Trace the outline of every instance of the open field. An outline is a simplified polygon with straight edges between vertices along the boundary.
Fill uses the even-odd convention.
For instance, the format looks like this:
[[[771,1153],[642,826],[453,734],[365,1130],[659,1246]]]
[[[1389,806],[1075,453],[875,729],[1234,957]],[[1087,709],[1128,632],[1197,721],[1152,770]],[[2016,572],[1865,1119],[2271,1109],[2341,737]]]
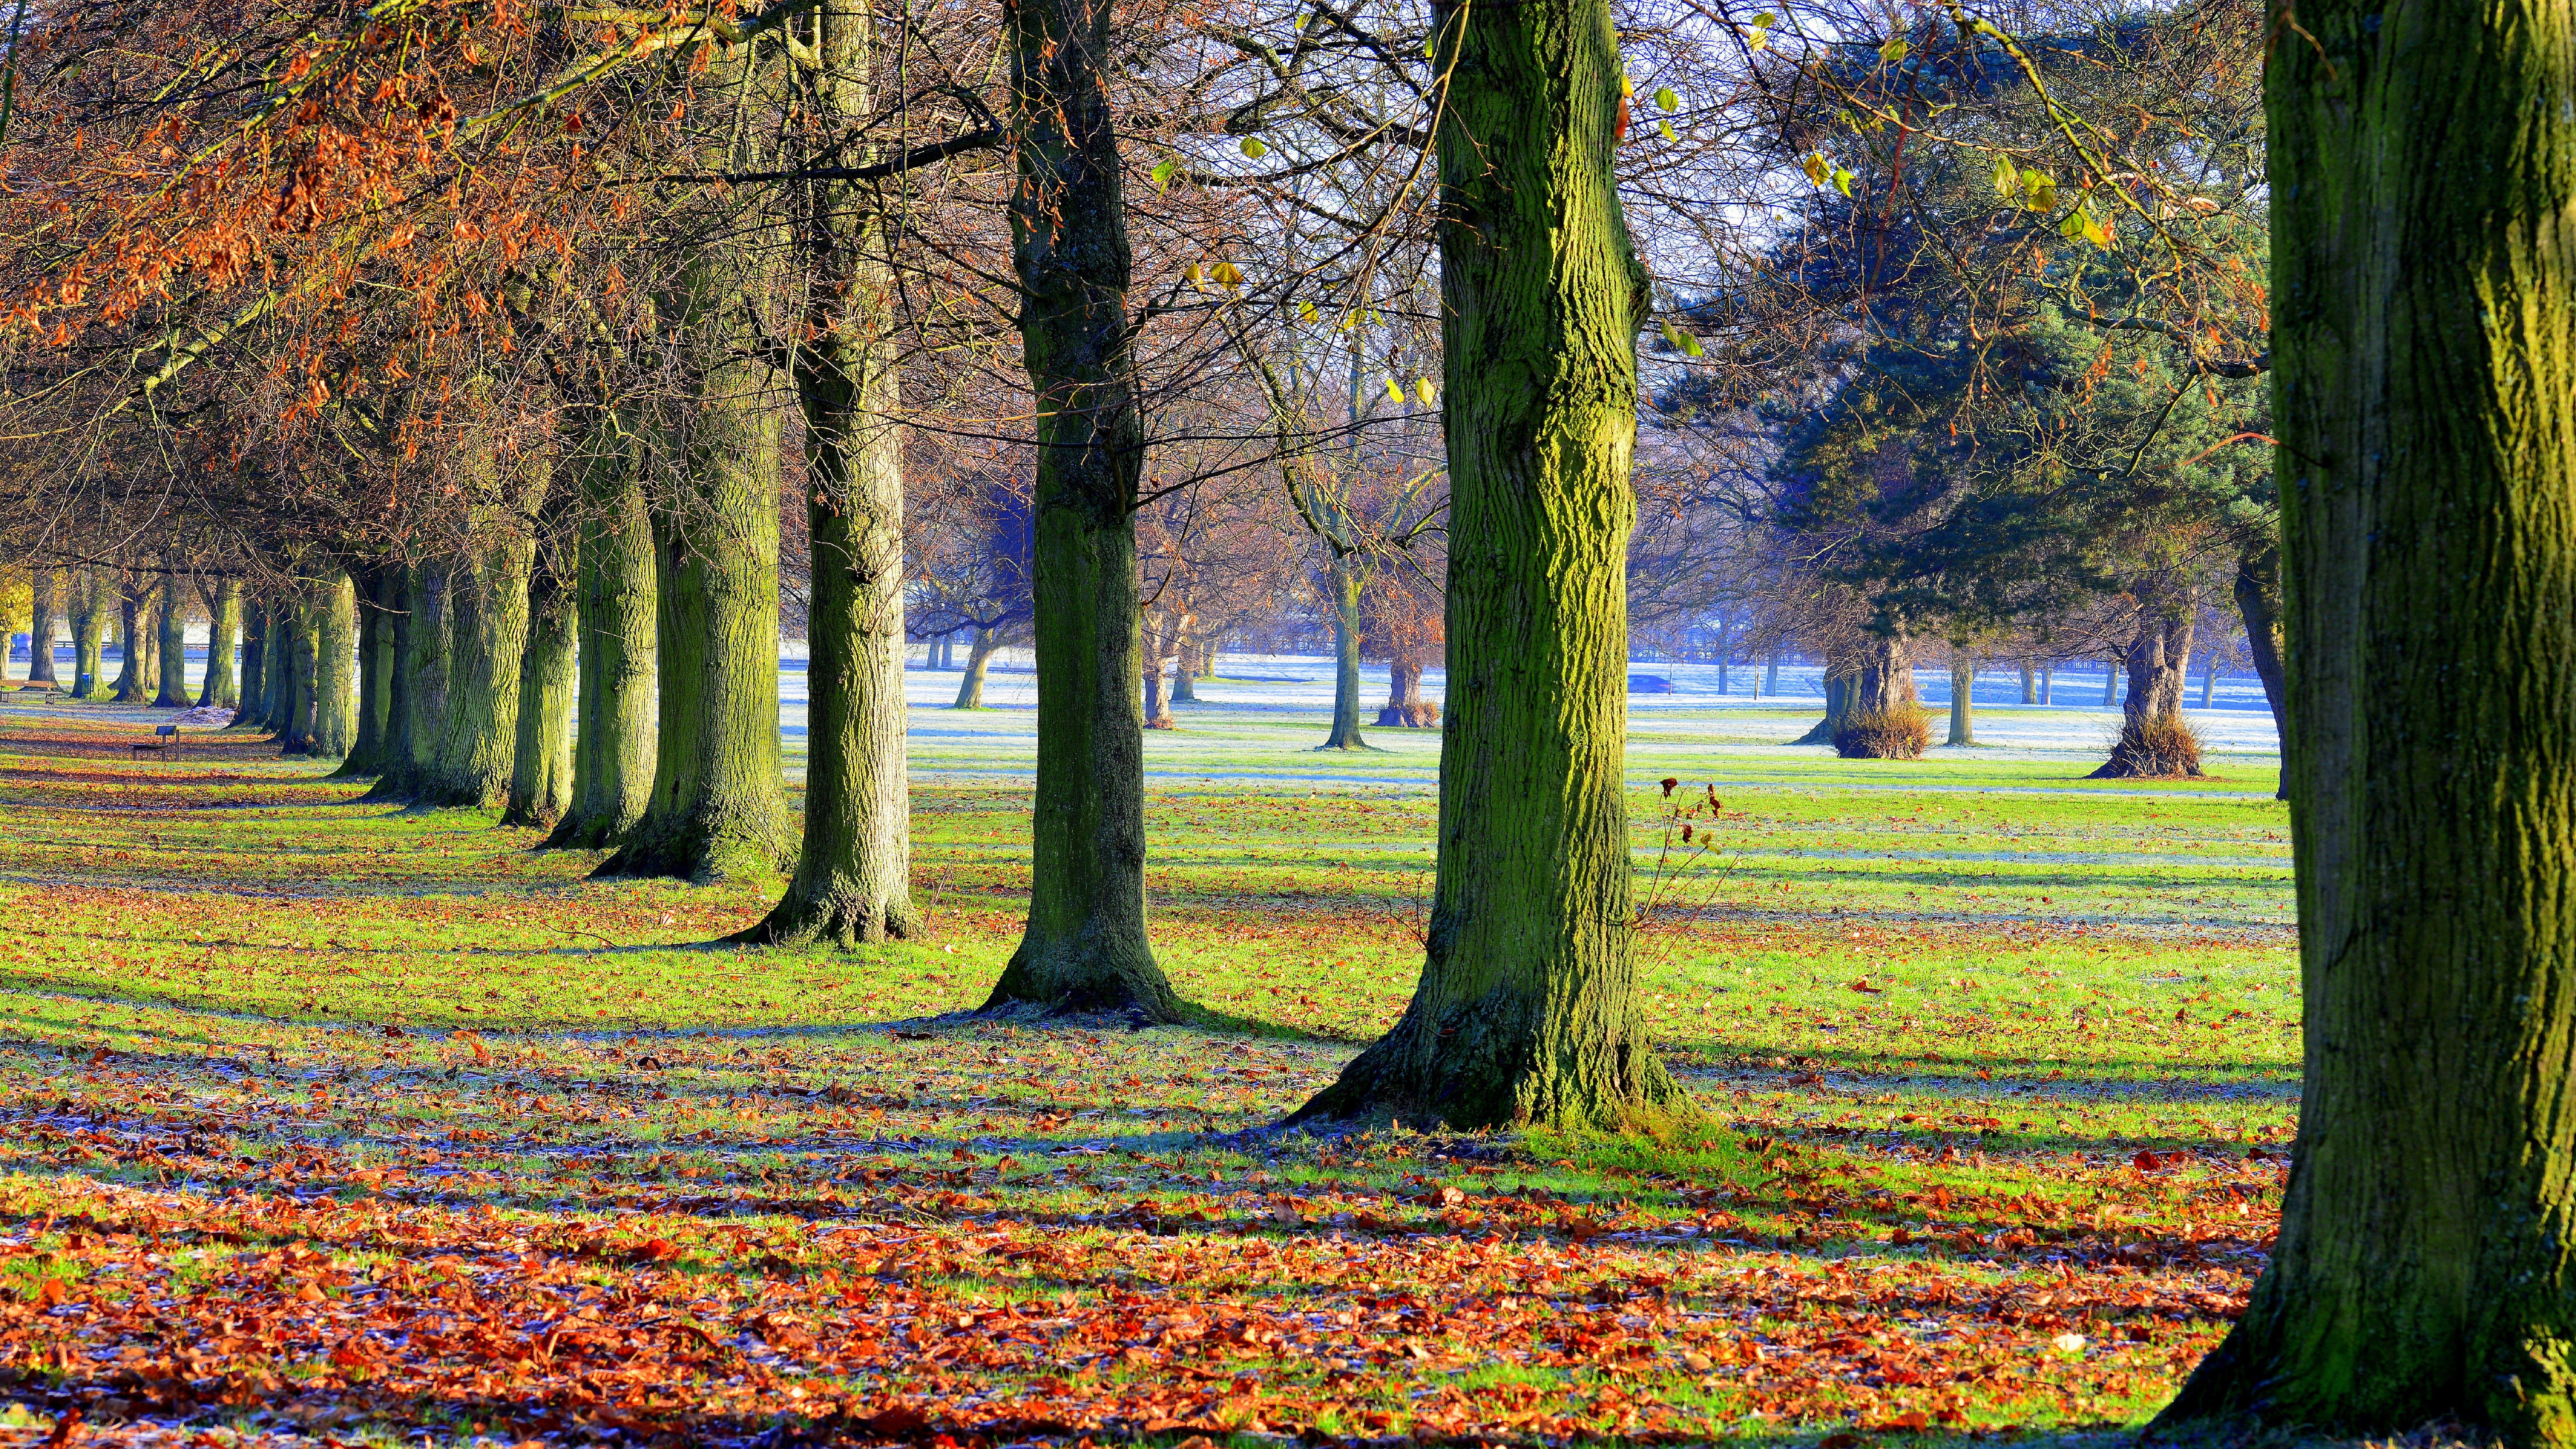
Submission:
[[[1813,709],[1695,692],[1636,697],[1631,762],[1641,890],[1657,903],[1643,962],[1649,1016],[1712,1128],[1664,1145],[1383,1133],[1362,1138],[1244,1135],[1290,1111],[1403,1008],[1429,883],[1436,739],[1376,731],[1385,754],[1319,756],[1312,667],[1230,660],[1231,681],[1147,745],[1153,922],[1161,960],[1222,1031],[966,1022],[1013,945],[1024,899],[1032,717],[998,673],[984,714],[938,711],[956,675],[915,675],[915,886],[928,938],[855,954],[699,946],[759,917],[763,893],[583,881],[594,856],[528,853],[532,838],[468,812],[399,813],[241,738],[201,737],[168,763],[128,758],[151,712],[0,695],[0,1373],[26,1409],[0,1442],[38,1442],[75,1407],[91,1433],[134,1442],[329,1441],[789,1443],[803,1438],[1278,1442],[1278,1436],[1902,1443],[1991,1428],[2102,1436],[2151,1412],[2238,1310],[2276,1216],[2300,1053],[2287,833],[2267,715],[2207,714],[2215,779],[2178,785],[2084,782],[2111,716],[2100,710],[1991,710],[1978,729],[1998,746],[1887,765],[1787,747]],[[1664,776],[1723,802],[1716,851],[1675,861],[1659,824]],[[802,679],[790,664],[784,713],[795,779]]]

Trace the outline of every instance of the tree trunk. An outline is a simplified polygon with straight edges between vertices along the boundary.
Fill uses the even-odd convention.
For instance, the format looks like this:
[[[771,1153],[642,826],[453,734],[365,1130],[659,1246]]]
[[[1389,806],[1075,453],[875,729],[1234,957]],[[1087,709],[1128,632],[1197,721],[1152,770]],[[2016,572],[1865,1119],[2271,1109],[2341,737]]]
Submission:
[[[2115,657],[2106,663],[2106,678],[2102,701],[2102,707],[2110,708],[2119,702],[2118,687],[2122,663],[2120,658]]]
[[[273,678],[271,720],[280,754],[305,755],[314,752],[313,713],[315,655],[312,612],[307,601],[299,598],[282,601],[276,612],[277,637],[271,662]]]
[[[1185,628],[1176,642],[1174,655],[1175,661],[1169,697],[1171,705],[1200,702],[1195,690],[1203,648],[1193,633]]]
[[[1362,686],[1360,650],[1362,635],[1361,604],[1363,572],[1349,555],[1336,551],[1330,557],[1325,583],[1333,614],[1335,653],[1335,688],[1332,723],[1327,739],[1318,750],[1370,750],[1359,730]]]
[[[144,648],[149,589],[147,585],[127,581],[119,589],[119,636],[121,643],[121,669],[114,686],[112,697],[116,703],[141,705],[149,701],[150,689],[146,682]]]
[[[537,548],[527,583],[527,611],[514,732],[511,774],[501,822],[505,826],[549,828],[566,813],[572,793],[573,759],[572,715],[575,684],[575,607],[572,583],[566,579],[562,543]]]
[[[29,685],[55,686],[58,682],[54,652],[54,637],[57,623],[55,609],[55,571],[44,566],[31,569],[31,600]]]
[[[2249,652],[2276,726],[2276,736],[2284,763],[2277,799],[2290,799],[2291,774],[2287,767],[2291,735],[2286,706],[2286,666],[2282,647],[2280,553],[2276,546],[2267,546],[2241,554],[2232,589],[2248,634]]]
[[[240,685],[235,652],[240,646],[243,625],[239,581],[230,577],[219,580],[206,598],[210,620],[207,665],[197,703],[201,707],[237,707],[240,699]]]
[[[1851,700],[1853,681],[1863,664],[1862,655],[1846,643],[1839,648],[1829,644],[1822,657],[1821,684],[1825,711],[1818,722],[1791,743],[1797,745],[1832,744]]]
[[[1776,653],[1767,661],[1760,693],[1776,699],[1779,693],[1779,674],[1780,662]]]
[[[1453,81],[1439,125],[1445,417],[1453,494],[1446,612],[1450,710],[1443,750],[1435,890],[1421,981],[1402,1019],[1291,1120],[1397,1117],[1467,1129],[1515,1122],[1617,1127],[1691,1110],[1646,1036],[1634,996],[1637,933],[1623,771],[1627,699],[1626,543],[1636,510],[1630,478],[1637,416],[1635,332],[1648,314],[1648,282],[1627,237],[1612,173],[1623,76],[1608,0],[1537,0],[1501,7],[1442,0],[1433,16]]]
[[[2201,776],[2199,744],[2181,713],[2193,640],[2193,611],[2183,607],[2168,614],[2143,618],[2126,652],[2125,663],[2129,684],[2121,733],[2108,760],[2089,778],[2165,778]]]
[[[1177,649],[1170,647],[1172,642],[1165,630],[1140,626],[1140,639],[1142,646],[1142,728],[1166,730],[1176,728],[1166,693],[1166,668],[1176,662]]]
[[[1973,690],[1976,668],[1975,658],[1954,653],[1950,668],[1951,682],[1951,704],[1948,736],[1943,743],[1950,747],[1966,747],[1975,745],[1973,734]]]
[[[2026,706],[2039,703],[2034,671],[2031,665],[2025,662],[2020,667],[2021,703]]]
[[[1038,710],[1031,900],[1025,934],[985,1008],[1131,1009],[1155,1020],[1181,1020],[1187,1013],[1149,950],[1144,922],[1140,604],[1134,513],[1144,442],[1134,389],[1128,297],[1131,264],[1108,68],[1119,64],[1110,0],[1019,0],[1005,11],[1018,176],[1011,211],[1024,359],[1038,416],[1033,569]]]
[[[2273,409],[2285,573],[2290,792],[2304,993],[2304,1070],[2298,1136],[2277,1239],[2241,1320],[2158,1421],[2165,1426],[2242,1417],[2351,1437],[2391,1435],[2440,1420],[2533,1449],[2576,1445],[2576,1095],[2576,917],[2566,902],[2576,849],[2576,774],[2565,765],[2576,722],[2576,328],[2576,237],[2567,220],[2576,180],[2576,5],[2566,0],[2389,7],[2360,0],[2307,0],[2266,67],[2272,157]]]
[[[679,317],[682,382],[689,414],[674,486],[651,512],[656,578],[658,721],[655,775],[645,812],[594,877],[675,877],[699,884],[769,880],[795,860],[779,752],[779,433],[775,370],[766,360],[759,309],[769,298],[772,237],[727,233],[702,243],[664,314]]]
[[[75,651],[74,698],[86,700],[102,697],[104,636],[108,618],[108,587],[96,573],[85,571],[72,575],[71,629]]]
[[[1422,699],[1420,687],[1424,669],[1418,658],[1397,657],[1389,662],[1390,688],[1388,700],[1375,721],[1381,727],[1422,728],[1436,726],[1440,720],[1440,708]]]
[[[156,659],[157,688],[152,704],[156,707],[187,709],[194,703],[185,678],[186,650],[186,591],[182,591],[177,573],[165,576],[160,591],[160,602],[154,618],[157,624]]]
[[[240,697],[232,728],[266,729],[264,706],[267,677],[265,663],[269,630],[268,608],[264,599],[253,599],[244,608]]]
[[[1916,759],[1929,744],[1929,731],[1914,683],[1909,639],[1902,628],[1889,627],[1885,632],[1867,632],[1849,668],[1846,699],[1832,736],[1835,749],[1842,758]]]
[[[399,566],[383,559],[362,564],[351,572],[355,610],[356,703],[354,740],[334,778],[365,778],[381,775],[387,750],[393,677],[396,672],[392,644],[394,611],[399,607]]]
[[[982,696],[990,660],[998,648],[998,630],[978,628],[975,633],[964,672],[953,708],[966,710],[983,709]]]
[[[453,587],[449,565],[443,561],[424,561],[401,568],[397,581],[401,605],[393,614],[392,669],[387,692],[387,727],[377,782],[365,799],[414,802],[429,774],[445,717],[448,675],[449,598]]]
[[[784,897],[744,938],[769,945],[827,940],[844,947],[917,934],[910,894],[904,584],[904,483],[897,415],[903,403],[889,307],[893,289],[872,198],[845,184],[818,181],[804,190],[798,241],[809,276],[807,312],[792,370],[805,427],[811,578],[808,763],[801,851]],[[872,108],[867,78],[873,47],[872,12],[864,0],[829,0],[817,13],[815,104],[831,124],[862,125]]]
[[[582,437],[583,520],[577,549],[578,705],[572,803],[545,843],[549,849],[596,849],[616,844],[642,817],[651,795],[654,774],[656,622],[654,552],[635,445],[616,415],[602,411]]]
[[[2218,670],[2219,651],[2214,646],[2205,657],[2199,707],[2205,710],[2212,706]]]
[[[2053,662],[2043,662],[2040,668],[2039,693],[2039,702],[2044,706],[2053,704]]]
[[[335,574],[323,584],[310,605],[315,658],[309,754],[333,760],[344,757],[354,744],[358,728],[359,703],[356,674],[357,615],[352,583],[345,574]]]
[[[413,802],[430,807],[491,808],[504,802],[511,777],[519,696],[519,675],[526,645],[528,590],[533,545],[525,538],[509,534],[486,544],[470,563],[448,576],[444,711],[412,794]]]

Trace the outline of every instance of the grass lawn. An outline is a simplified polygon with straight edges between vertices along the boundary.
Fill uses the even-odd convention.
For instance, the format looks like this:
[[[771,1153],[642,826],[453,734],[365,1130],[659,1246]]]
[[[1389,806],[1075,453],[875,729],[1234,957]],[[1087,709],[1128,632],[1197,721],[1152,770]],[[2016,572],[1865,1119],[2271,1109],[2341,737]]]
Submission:
[[[0,1399],[0,1443],[41,1443],[75,1410],[87,1435],[147,1442],[783,1443],[825,1439],[1277,1443],[1285,1436],[1917,1443],[2001,1428],[2104,1444],[2154,1410],[2238,1312],[2277,1219],[2300,1047],[2286,819],[2268,759],[2241,757],[2187,787],[2088,784],[2082,753],[1952,751],[1916,764],[1852,764],[1774,744],[1805,726],[1794,710],[1656,714],[1632,749],[1648,1015],[1710,1125],[1663,1144],[1385,1131],[1336,1139],[1246,1134],[1295,1107],[1401,1011],[1418,965],[1433,819],[1419,734],[1354,762],[1307,753],[1314,724],[1224,718],[1149,744],[1152,921],[1159,955],[1183,992],[1236,1025],[1227,1031],[967,1022],[1014,944],[1027,886],[1028,789],[978,736],[916,729],[915,884],[928,936],[877,951],[753,951],[699,945],[758,919],[767,893],[583,880],[596,855],[547,854],[474,812],[401,813],[241,737],[199,736],[167,763],[128,758],[150,712],[0,696]],[[1662,774],[1699,807],[1691,848],[1666,851]]]

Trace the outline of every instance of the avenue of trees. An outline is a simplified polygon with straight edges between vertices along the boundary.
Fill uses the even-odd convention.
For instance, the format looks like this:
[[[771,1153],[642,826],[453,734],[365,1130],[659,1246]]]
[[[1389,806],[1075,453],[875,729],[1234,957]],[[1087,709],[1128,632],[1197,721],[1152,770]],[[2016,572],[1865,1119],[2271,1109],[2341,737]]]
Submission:
[[[1854,757],[1911,757],[1930,743],[1913,668],[2117,659],[2125,714],[2105,775],[2196,774],[2186,670],[2235,627],[2285,729],[2308,997],[2306,1099],[2282,1238],[2245,1321],[2167,1413],[2383,1432],[2450,1416],[2532,1443],[2576,1443],[2569,1284],[2570,859],[2571,479],[2576,76],[2568,0],[2382,12],[2334,0],[2275,15],[2248,0],[1749,10],[1608,0],[1453,3],[778,0],[654,11],[413,2],[70,3],[26,10],[0,94],[8,377],[0,534],[38,636],[73,641],[72,693],[139,704],[210,704],[406,807],[485,807],[620,876],[761,884],[777,899],[742,945],[878,942],[914,934],[903,738],[906,641],[966,639],[961,709],[1005,644],[1033,649],[1039,700],[1028,925],[985,1010],[1198,1020],[1156,962],[1144,894],[1143,746],[1230,638],[1293,607],[1330,633],[1338,683],[1326,748],[1366,748],[1358,662],[1373,654],[1396,680],[1376,728],[1423,727],[1422,669],[1446,667],[1437,871],[1420,986],[1400,1022],[1292,1120],[1695,1132],[1698,1116],[1640,1028],[1623,741],[1631,639],[1714,628],[1728,659],[1823,658],[1827,706],[1813,738]],[[781,777],[777,708],[782,619],[805,635],[810,755],[800,820]],[[194,699],[182,665],[189,619],[215,641]]]

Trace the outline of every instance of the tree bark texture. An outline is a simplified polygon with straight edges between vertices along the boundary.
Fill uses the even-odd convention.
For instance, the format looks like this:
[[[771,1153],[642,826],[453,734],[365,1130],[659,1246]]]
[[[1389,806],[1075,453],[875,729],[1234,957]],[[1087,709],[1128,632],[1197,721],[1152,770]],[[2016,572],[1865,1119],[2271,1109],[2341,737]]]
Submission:
[[[120,587],[118,599],[119,612],[118,627],[121,646],[121,669],[114,685],[112,697],[116,703],[142,705],[150,699],[150,686],[147,682],[145,641],[149,602],[149,586],[137,581],[127,581]]]
[[[276,614],[277,636],[270,664],[273,682],[272,726],[281,755],[305,755],[314,752],[313,718],[315,647],[312,610],[304,599],[283,600]]]
[[[95,571],[72,574],[72,600],[69,619],[75,652],[74,698],[91,699],[102,697],[104,665],[104,636],[109,616],[110,588]]]
[[[1844,758],[1913,759],[1929,745],[1929,732],[1913,677],[1910,640],[1902,628],[1890,627],[1868,632],[1844,664],[1846,692],[1838,719],[1833,716],[1829,691],[1829,719],[1834,717],[1832,740],[1837,753]]]
[[[309,605],[315,656],[309,753],[319,758],[340,759],[353,747],[358,729],[359,704],[356,657],[358,637],[356,606],[352,582],[344,573],[325,580]]]
[[[974,634],[958,692],[953,708],[966,710],[983,709],[983,691],[991,658],[999,646],[999,631],[987,628],[977,628]]]
[[[152,703],[156,707],[187,709],[194,703],[186,683],[186,615],[184,601],[188,592],[182,589],[176,573],[164,577],[154,618],[157,629],[155,656],[157,687]]]
[[[651,796],[655,753],[656,586],[652,532],[641,486],[637,443],[618,415],[602,412],[583,446],[581,481],[584,503],[577,555],[578,703],[572,803],[545,843],[548,849],[593,849],[614,845],[641,819]]]
[[[453,587],[448,563],[433,559],[402,567],[397,582],[400,607],[394,612],[391,657],[394,663],[387,690],[387,727],[377,782],[365,799],[415,802],[422,781],[427,778],[444,717],[447,686],[448,600]]]
[[[572,797],[574,744],[572,730],[575,684],[575,600],[563,544],[537,548],[527,582],[526,621],[514,727],[512,767],[501,824],[547,829],[563,816]]]
[[[265,663],[270,631],[268,609],[264,600],[253,600],[244,607],[240,698],[232,728],[261,729],[266,728],[265,705],[267,678]]]
[[[2275,471],[2281,485],[2290,790],[2304,1003],[2304,1068],[2298,1137],[2276,1244],[2242,1319],[2164,1413],[2161,1427],[2247,1415],[2271,1424],[2375,1438],[2443,1419],[2518,1446],[2576,1445],[2576,913],[2566,887],[2576,868],[2576,271],[2576,4],[2568,0],[2427,1],[2303,0],[2266,67],[2271,170]]]
[[[1338,549],[1331,552],[1324,581],[1333,616],[1335,652],[1335,688],[1331,729],[1318,750],[1369,750],[1361,732],[1361,599],[1364,576],[1360,562]]]
[[[58,683],[54,650],[54,638],[57,624],[56,605],[56,574],[54,569],[39,567],[31,570],[30,664],[28,679],[30,685],[54,686]]]
[[[380,775],[387,751],[393,677],[396,672],[393,649],[393,611],[399,607],[399,566],[388,560],[362,563],[351,571],[355,607],[356,703],[354,740],[334,778],[366,778]]]
[[[2122,731],[2108,759],[2090,778],[2164,778],[2201,776],[2199,745],[2181,712],[2195,630],[2193,611],[2183,608],[2142,618],[2123,659],[2129,687],[2125,698]]]
[[[492,808],[504,802],[510,780],[515,746],[520,673],[526,642],[529,574],[533,549],[526,537],[505,535],[491,541],[451,575],[447,596],[444,707],[424,762],[415,739],[415,762],[422,766],[411,793],[415,803],[432,807]]]
[[[904,485],[897,417],[902,404],[898,358],[892,339],[892,274],[883,259],[875,201],[855,186],[816,181],[800,196],[799,253],[808,269],[807,314],[792,368],[805,428],[811,587],[808,680],[808,760],[801,850],[784,897],[745,938],[769,945],[826,940],[844,946],[913,935],[918,927],[909,896],[910,869],[904,575]],[[816,13],[816,71],[812,92],[819,112],[852,125],[868,118],[873,19],[865,0],[830,0]]]
[[[1534,0],[1502,7],[1444,1],[1434,7],[1441,63],[1454,78],[1439,126],[1445,418],[1453,500],[1445,614],[1449,691],[1440,785],[1438,855],[1424,973],[1402,1019],[1291,1120],[1409,1118],[1467,1129],[1529,1121],[1613,1128],[1689,1111],[1682,1093],[1649,1043],[1634,997],[1636,926],[1623,770],[1627,697],[1626,545],[1637,507],[1631,481],[1637,402],[1635,334],[1648,315],[1648,283],[1627,234],[1612,174],[1623,74],[1608,0]]]
[[[237,707],[240,699],[240,683],[235,655],[242,641],[242,611],[239,580],[227,577],[216,582],[205,595],[210,621],[207,665],[197,703],[201,707]]]
[[[1149,950],[1144,922],[1140,604],[1134,513],[1144,442],[1131,356],[1128,299],[1132,263],[1108,70],[1118,63],[1111,0],[1018,0],[1006,11],[1017,178],[1011,213],[1024,359],[1038,418],[1033,563],[1038,714],[1031,901],[1025,933],[986,1008],[1133,1009],[1151,1019],[1178,1020],[1187,1013]]]
[[[2282,647],[2280,557],[2277,547],[2265,547],[2242,554],[2233,582],[2233,594],[2247,632],[2249,653],[2276,726],[2276,732],[2285,766],[2277,794],[2280,799],[2289,799],[2290,773],[2286,766],[2291,746],[2291,724],[2287,711],[2286,664]]]
[[[775,368],[766,359],[758,310],[769,298],[772,236],[738,233],[738,223],[698,244],[679,291],[663,310],[677,319],[686,411],[674,452],[680,476],[651,512],[656,578],[659,725],[655,776],[644,815],[594,873],[598,877],[674,877],[700,884],[768,879],[794,862],[778,738],[779,425]]]
[[[2026,663],[2020,667],[2021,703],[2027,706],[2039,703],[2034,672],[2031,666]]]
[[[1950,668],[1951,702],[1948,735],[1944,742],[1946,747],[1965,747],[1974,745],[1973,728],[1973,690],[1977,663],[1971,658],[1954,655]]]
[[[1428,728],[1440,723],[1440,707],[1425,700],[1420,688],[1424,670],[1420,660],[1408,657],[1399,657],[1389,660],[1390,689],[1387,701],[1377,716],[1376,723],[1379,727]]]

